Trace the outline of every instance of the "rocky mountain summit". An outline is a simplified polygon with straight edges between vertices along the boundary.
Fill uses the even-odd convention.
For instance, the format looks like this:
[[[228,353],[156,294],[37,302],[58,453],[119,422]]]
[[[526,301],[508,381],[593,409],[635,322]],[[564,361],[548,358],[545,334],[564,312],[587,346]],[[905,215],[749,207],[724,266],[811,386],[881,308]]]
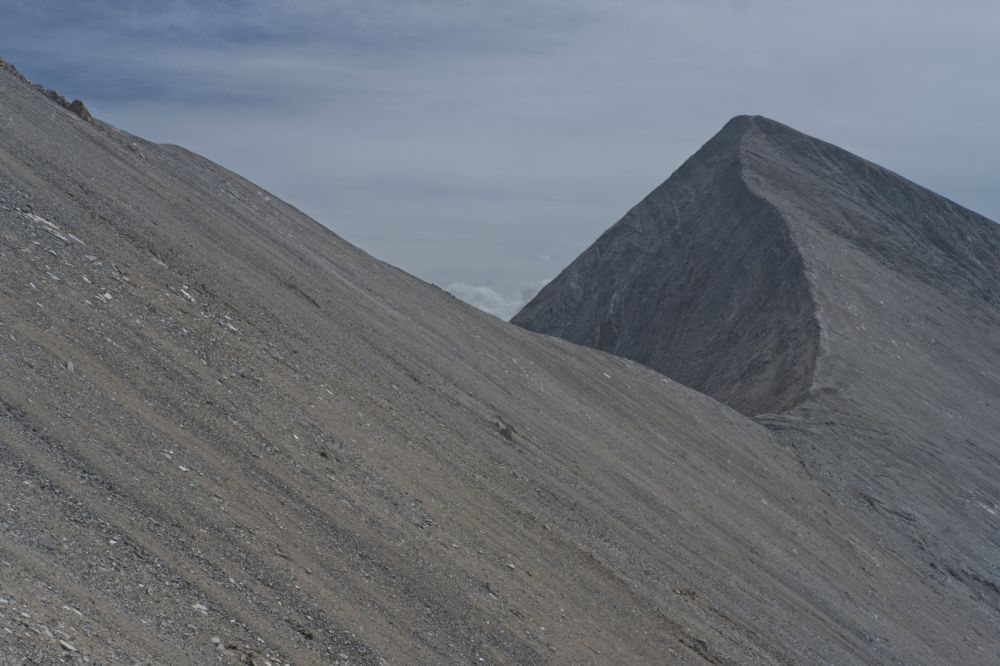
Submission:
[[[858,281],[880,272],[918,283],[929,292],[953,294],[990,317],[1000,308],[1000,226],[854,155],[763,117],[734,118],[680,169],[609,229],[514,317],[515,324],[633,359],[712,396],[749,415],[784,412],[807,400],[824,374],[816,360],[831,347],[823,339],[835,325],[833,315],[822,308],[846,301],[840,292],[823,300],[823,288],[862,288]],[[856,263],[869,263],[866,275]]]
[[[943,288],[890,250],[902,239],[889,233],[878,258],[809,218],[798,237],[777,224],[827,196],[805,174],[801,183],[783,173],[809,164],[760,165],[754,187],[787,197],[786,207],[757,222],[782,250],[798,248],[799,258],[780,261],[787,279],[750,281],[740,268],[766,264],[753,247],[731,263],[730,288],[762,304],[761,293],[788,293],[789,308],[746,308],[732,295],[717,301],[754,320],[761,350],[732,351],[730,363],[750,367],[764,354],[783,358],[791,389],[770,369],[735,375],[752,397],[738,405],[721,381],[698,392],[635,362],[503,323],[372,257],[261,188],[180,147],[147,142],[95,119],[88,123],[9,69],[0,70],[0,663],[285,664],[809,663],[988,664],[998,660],[997,428],[990,402],[997,389],[994,285],[974,266],[941,277]],[[949,233],[928,257],[951,256],[993,232],[973,219],[965,241]],[[851,254],[825,267],[804,247]],[[747,172],[731,168],[724,180],[735,191]],[[734,125],[745,147],[753,133]]]

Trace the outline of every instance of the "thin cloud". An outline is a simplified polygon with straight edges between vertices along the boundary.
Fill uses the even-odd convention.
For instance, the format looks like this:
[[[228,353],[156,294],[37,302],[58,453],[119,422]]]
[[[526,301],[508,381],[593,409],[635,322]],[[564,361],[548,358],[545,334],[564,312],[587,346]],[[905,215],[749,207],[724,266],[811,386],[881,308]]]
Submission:
[[[461,283],[452,283],[445,289],[451,294],[475,307],[506,321],[512,318],[548,281],[541,281],[536,284],[523,286],[514,293],[499,293],[491,287],[470,285]]]

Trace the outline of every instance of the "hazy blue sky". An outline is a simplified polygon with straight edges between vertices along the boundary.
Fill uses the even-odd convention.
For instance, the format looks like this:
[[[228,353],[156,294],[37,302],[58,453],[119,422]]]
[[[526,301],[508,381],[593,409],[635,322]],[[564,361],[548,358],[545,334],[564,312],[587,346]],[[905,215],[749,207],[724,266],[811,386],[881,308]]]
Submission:
[[[182,144],[235,170],[301,208],[356,245],[504,317],[678,166],[734,114],[761,113],[855,151],[994,219],[1000,219],[1000,2],[705,0],[650,1],[316,0],[175,1],[171,2],[0,0],[0,53],[33,79],[72,97],[82,97],[97,117],[152,140]]]

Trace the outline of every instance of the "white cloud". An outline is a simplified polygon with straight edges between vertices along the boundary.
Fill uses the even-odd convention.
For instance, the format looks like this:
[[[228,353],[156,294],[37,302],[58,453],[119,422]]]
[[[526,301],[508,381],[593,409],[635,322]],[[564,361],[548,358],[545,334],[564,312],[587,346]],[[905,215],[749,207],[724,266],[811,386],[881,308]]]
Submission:
[[[529,286],[524,286],[512,292],[500,292],[488,286],[477,286],[460,283],[452,283],[445,289],[451,294],[477,308],[506,321],[513,317],[548,281],[541,281]]]

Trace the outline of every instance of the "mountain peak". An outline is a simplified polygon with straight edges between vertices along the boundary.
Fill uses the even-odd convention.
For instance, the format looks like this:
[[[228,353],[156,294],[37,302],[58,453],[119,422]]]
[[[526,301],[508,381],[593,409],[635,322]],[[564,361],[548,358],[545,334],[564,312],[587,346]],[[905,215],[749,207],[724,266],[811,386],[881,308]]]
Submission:
[[[785,412],[806,400],[824,379],[815,375],[817,359],[823,351],[824,330],[837,326],[831,315],[845,305],[832,293],[836,306],[816,303],[817,293],[842,289],[832,268],[850,256],[871,266],[870,272],[904,276],[953,300],[995,307],[1000,297],[1000,226],[860,157],[764,116],[735,116],[707,143],[552,281],[513,320],[516,324],[631,358],[708,394],[748,414]],[[855,266],[844,266],[841,276],[853,272]]]
[[[733,117],[723,125],[713,138],[718,138],[738,142],[747,135],[755,132],[776,133],[791,133],[807,137],[796,130],[780,122],[765,116],[741,114]]]
[[[744,160],[745,144],[759,133],[789,128],[760,116],[735,116],[678,170],[606,232],[513,319],[516,324],[636,360],[750,414],[785,411],[805,400],[811,391],[813,370],[820,348],[820,336],[803,262],[785,221],[771,204],[754,193],[746,183]]]

